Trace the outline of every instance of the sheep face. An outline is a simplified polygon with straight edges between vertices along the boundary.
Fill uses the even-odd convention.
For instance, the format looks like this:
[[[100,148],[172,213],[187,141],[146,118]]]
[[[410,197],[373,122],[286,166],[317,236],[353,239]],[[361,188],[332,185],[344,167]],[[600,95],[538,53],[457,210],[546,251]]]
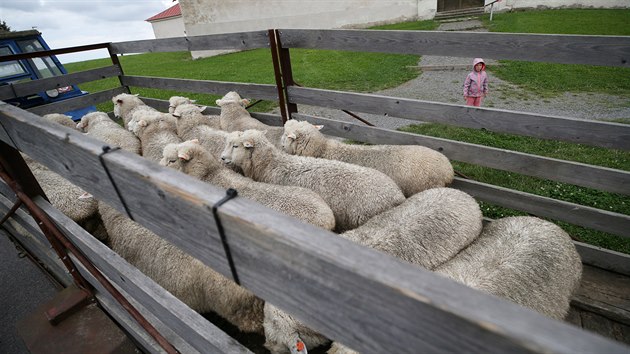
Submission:
[[[190,98],[179,96],[172,96],[169,100],[169,113],[172,114],[174,113],[176,108],[181,105],[188,104],[192,104],[196,102],[196,100],[191,100]]]
[[[281,138],[281,146],[284,151],[290,154],[297,154],[299,149],[300,145],[307,145],[309,138],[315,134],[319,134],[319,130],[323,128],[323,125],[313,125],[305,121],[289,120],[285,123],[284,132]]]
[[[123,93],[116,96],[111,99],[114,105],[114,113],[115,117],[120,118],[122,117],[122,112],[124,107],[128,107],[134,104],[138,105],[139,104],[143,104],[139,98],[135,95],[127,94]]]
[[[216,104],[221,107],[227,104],[234,103],[240,104],[243,107],[247,106],[250,102],[248,99],[242,99],[239,94],[233,91],[231,91],[226,94],[222,99],[216,100]]]
[[[193,139],[182,143],[176,144],[170,144],[166,145],[163,151],[163,156],[159,163],[160,165],[178,170],[191,175],[191,169],[195,169],[195,166],[201,164],[205,161],[211,160],[204,155],[204,152],[197,139]]]
[[[248,130],[244,132],[233,132],[228,135],[226,139],[226,146],[221,155],[221,161],[231,168],[240,168],[246,175],[250,175],[247,172],[252,170],[252,154],[257,144],[260,144],[261,139],[264,139],[264,132],[253,130]]]

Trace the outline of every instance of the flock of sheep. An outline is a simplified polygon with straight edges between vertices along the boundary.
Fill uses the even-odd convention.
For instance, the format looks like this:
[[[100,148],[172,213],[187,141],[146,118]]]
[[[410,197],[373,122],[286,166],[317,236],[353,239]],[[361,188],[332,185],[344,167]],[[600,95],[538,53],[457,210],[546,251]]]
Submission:
[[[145,104],[136,95],[122,94],[113,98],[115,116],[122,118],[124,128],[102,112],[87,113],[77,125],[65,115],[49,114],[45,118],[84,132],[111,145],[115,145],[222,188],[235,188],[241,196],[314,225],[337,233],[344,238],[389,254],[490,294],[502,297],[556,319],[563,319],[568,312],[570,297],[579,284],[582,270],[581,261],[569,236],[555,224],[533,217],[507,217],[482,226],[482,215],[478,203],[466,193],[447,187],[453,180],[453,169],[448,159],[438,152],[421,146],[385,145],[370,146],[346,144],[321,134],[321,127],[302,121],[290,120],[282,127],[268,126],[252,117],[245,108],[248,101],[231,91],[216,102],[221,109],[220,117],[202,115],[204,108],[183,97],[171,97],[169,113],[162,113]],[[311,330],[290,315],[257,297],[104,203],[100,202],[41,165],[25,156],[29,165],[53,204],[135,266],[193,309],[200,312],[215,312],[245,332],[265,334],[267,348],[274,353],[304,353],[309,349],[330,343],[328,339]],[[338,343],[332,343],[328,353],[349,353],[354,352]]]

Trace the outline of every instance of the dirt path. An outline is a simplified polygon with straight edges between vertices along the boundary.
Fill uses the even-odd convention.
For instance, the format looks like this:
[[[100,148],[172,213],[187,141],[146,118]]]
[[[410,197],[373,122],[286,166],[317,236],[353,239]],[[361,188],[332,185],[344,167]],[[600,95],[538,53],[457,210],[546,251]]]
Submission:
[[[489,94],[483,106],[489,108],[493,108],[583,119],[607,119],[630,118],[630,98],[612,95],[568,92],[553,98],[544,98],[534,92],[526,91],[512,84],[499,79],[492,74],[492,67],[496,62],[489,58],[485,58],[488,66],[489,80]],[[420,68],[425,67],[421,75],[397,87],[374,93],[389,96],[417,99],[459,105],[464,105],[462,85],[467,73],[471,70],[472,58],[443,57],[435,56],[422,56],[418,64]],[[363,118],[379,127],[394,129],[419,122],[397,118],[355,112]],[[339,110],[299,105],[298,112],[345,121],[361,123]],[[443,23],[437,30],[478,31],[486,31],[479,20],[464,21]],[[437,65],[446,69],[434,70]]]

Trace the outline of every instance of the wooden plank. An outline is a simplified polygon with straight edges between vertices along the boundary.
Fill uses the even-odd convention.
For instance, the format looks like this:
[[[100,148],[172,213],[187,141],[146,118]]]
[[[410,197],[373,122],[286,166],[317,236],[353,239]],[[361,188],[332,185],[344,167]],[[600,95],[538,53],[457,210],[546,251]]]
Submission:
[[[68,274],[67,270],[57,255],[52,249],[49,243],[31,216],[22,208],[17,210],[13,217],[10,218],[2,227],[14,236],[25,249],[43,263],[46,267],[49,273],[58,281],[66,287],[73,282],[72,277]],[[5,215],[13,205],[13,201],[7,198],[3,195],[0,195],[0,214]]]
[[[273,126],[283,126],[282,119],[281,115],[265,113],[251,112],[250,111],[250,115],[255,118],[266,124]],[[146,104],[160,111],[168,112],[169,102],[165,100],[144,97],[139,98]],[[220,107],[208,106],[202,113],[206,115],[220,115],[221,111]],[[1,134],[0,137],[1,140]]]
[[[253,31],[249,32],[244,32],[198,36],[166,38],[162,39],[144,40],[111,43],[111,50],[113,54],[157,52],[195,51],[204,50],[219,50],[226,49],[245,50],[269,47],[269,40],[267,36],[267,31]]]
[[[204,318],[143,274],[64,215],[40,197],[36,197],[35,201],[55,222],[64,232],[74,245],[78,247],[85,256],[119,288],[123,290],[146,308],[146,312],[151,313],[162,323],[168,323],[174,334],[182,338],[184,343],[191,346],[200,352],[214,351],[234,353],[244,353],[249,351]],[[181,353],[190,351],[178,347]]]
[[[582,259],[583,263],[629,276],[630,276],[630,255],[610,250],[576,241],[574,243]]]
[[[199,80],[164,78],[155,77],[133,76],[124,75],[121,79],[124,86],[146,87],[151,88],[180,91],[211,94],[222,96],[231,91],[237,91],[242,97],[249,96],[261,99],[278,100],[276,87],[273,85],[242,83],[226,82],[206,80]]]
[[[468,193],[477,198],[490,203],[527,212],[540,217],[546,217],[556,220],[565,221],[573,224],[611,233],[625,237],[630,237],[630,216],[568,202],[562,201],[479,182],[456,177],[451,187],[459,189]]]
[[[126,93],[125,87],[118,87],[116,88],[102,91],[82,96],[45,105],[34,107],[28,110],[29,112],[40,115],[51,113],[65,112],[71,110],[83,108],[108,101],[113,97],[121,93]]]
[[[114,65],[105,67],[83,71],[65,75],[30,81],[22,83],[0,86],[0,100],[2,100],[34,94],[46,90],[93,81],[115,76],[121,75],[120,67]]]
[[[376,144],[414,144],[426,146],[442,153],[450,159],[525,175],[553,180],[625,195],[630,195],[630,172],[534,155],[519,152],[421,135],[365,126],[302,114],[292,114],[293,119],[306,120],[314,124],[324,124],[323,133]]]
[[[491,108],[484,108],[384,96],[373,94],[365,94],[290,86],[288,90],[288,101],[292,103],[312,105],[396,117],[425,122],[433,122],[469,128],[482,129],[495,132],[516,134],[546,139],[552,139],[617,149],[630,150],[630,125],[564,117],[550,116]]]
[[[374,352],[433,352],[476,350],[492,353],[541,351],[560,352],[588,351],[625,352],[627,348],[607,339],[587,333],[561,322],[551,320],[534,312],[506,301],[486,295],[421,268],[397,260],[379,252],[359,246],[334,234],[303,223],[243,198],[237,198],[222,205],[218,211],[242,285],[264,299],[281,307],[312,328],[359,351]],[[228,277],[230,273],[211,210],[212,206],[225,196],[224,191],[124,151],[116,151],[103,156],[135,220],[191,255]],[[23,151],[103,201],[113,203],[117,210],[125,212],[116,195],[103,181],[97,157],[100,144],[86,136],[71,134],[28,113],[7,105],[0,105],[0,116],[5,122],[8,131]]]
[[[544,34],[525,34],[482,32],[424,31],[350,30],[279,29],[282,48],[306,48],[375,52],[463,57],[477,57],[572,64],[586,64],[625,67],[630,67],[630,36],[600,36]]]

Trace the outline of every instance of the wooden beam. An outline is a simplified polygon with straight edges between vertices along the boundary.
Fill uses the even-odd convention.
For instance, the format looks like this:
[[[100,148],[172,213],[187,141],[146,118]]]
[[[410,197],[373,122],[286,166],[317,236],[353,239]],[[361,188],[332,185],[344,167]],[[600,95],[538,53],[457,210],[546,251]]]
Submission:
[[[279,29],[282,44],[286,48],[306,48],[374,52],[463,57],[477,57],[572,64],[584,64],[626,67],[630,67],[630,36],[563,35],[553,34],[526,34],[483,32],[427,31],[352,30]]]
[[[0,86],[0,100],[4,100],[17,97],[21,97],[37,93],[46,90],[93,81],[120,75],[121,71],[119,67],[113,65],[105,67],[83,71],[70,74],[25,82]]]
[[[51,113],[59,113],[71,110],[83,108],[93,105],[109,101],[111,101],[111,98],[121,93],[126,93],[125,87],[118,87],[116,88],[102,91],[74,98],[40,106],[38,106],[28,109],[29,112],[40,115]]]
[[[267,31],[253,31],[251,32],[246,32],[183,37],[166,38],[162,39],[142,40],[112,43],[111,48],[113,54],[157,52],[196,51],[205,50],[221,50],[226,49],[243,50],[269,47],[269,40],[267,35]]]
[[[264,207],[245,198],[236,198],[221,206],[218,211],[242,285],[264,299],[291,313],[310,327],[361,352],[433,352],[478,350],[490,353],[519,352],[626,352],[628,347],[549,318],[499,298],[492,297],[418,267],[414,266]],[[189,254],[229,278],[230,272],[211,210],[213,205],[225,196],[224,191],[125,151],[115,151],[102,156],[135,220]],[[8,132],[21,150],[101,200],[124,212],[118,196],[112,189],[98,158],[101,143],[87,136],[39,119],[32,114],[6,104],[0,104],[0,116]]]
[[[365,126],[302,114],[294,114],[292,118],[309,121],[314,124],[324,124],[323,133],[375,144],[414,144],[426,146],[442,153],[452,160],[460,161],[511,172],[558,181],[625,195],[630,194],[630,172],[540,156],[480,145],[421,135]]]
[[[630,125],[564,117],[548,116],[529,113],[489,108],[483,108],[384,96],[380,95],[355,93],[292,86],[288,88],[290,102],[347,110],[408,119],[415,121],[441,123],[460,127],[482,129],[495,132],[516,134],[546,139],[552,139],[617,149],[630,150]]]
[[[121,78],[123,85],[129,86],[153,88],[171,90],[211,94],[222,96],[231,91],[237,91],[243,97],[248,96],[261,99],[278,100],[276,87],[273,85],[241,83],[225,82],[206,80],[175,79],[154,77],[132,76],[122,76]]]

